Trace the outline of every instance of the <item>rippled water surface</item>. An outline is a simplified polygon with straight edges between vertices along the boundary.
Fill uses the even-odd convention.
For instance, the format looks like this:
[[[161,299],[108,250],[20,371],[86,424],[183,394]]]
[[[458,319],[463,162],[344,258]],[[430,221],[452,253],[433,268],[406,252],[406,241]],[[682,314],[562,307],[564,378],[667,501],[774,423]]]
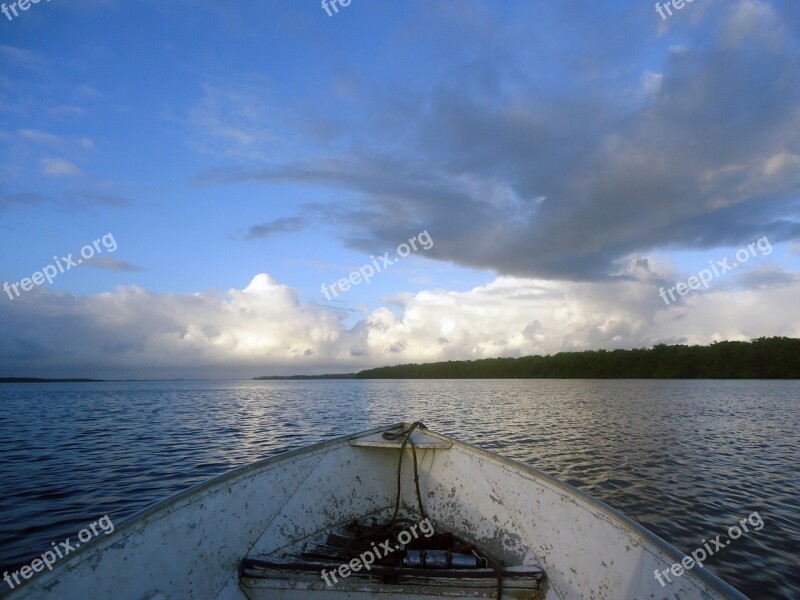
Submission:
[[[22,565],[108,512],[115,523],[154,502],[236,466],[325,439],[401,420],[423,420],[430,427],[537,467],[609,503],[687,553],[757,510],[764,522],[763,530],[742,536],[707,562],[711,569],[752,598],[800,599],[800,381],[589,381],[583,380],[341,381],[165,382],[0,385],[0,570]]]

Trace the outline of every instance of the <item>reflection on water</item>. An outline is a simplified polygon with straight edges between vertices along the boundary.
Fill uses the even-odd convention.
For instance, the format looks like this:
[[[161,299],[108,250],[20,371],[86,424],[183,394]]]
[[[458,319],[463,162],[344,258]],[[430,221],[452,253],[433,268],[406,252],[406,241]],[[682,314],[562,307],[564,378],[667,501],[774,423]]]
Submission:
[[[435,429],[537,467],[601,498],[687,553],[756,510],[764,518],[765,528],[736,541],[709,560],[708,566],[752,598],[800,598],[800,473],[797,466],[800,455],[800,381],[591,381],[527,380],[452,381],[340,381],[172,382],[0,385],[0,570],[25,563],[49,547],[51,541],[64,539],[107,512],[116,523],[151,503],[233,467],[328,438],[395,421],[421,419]]]

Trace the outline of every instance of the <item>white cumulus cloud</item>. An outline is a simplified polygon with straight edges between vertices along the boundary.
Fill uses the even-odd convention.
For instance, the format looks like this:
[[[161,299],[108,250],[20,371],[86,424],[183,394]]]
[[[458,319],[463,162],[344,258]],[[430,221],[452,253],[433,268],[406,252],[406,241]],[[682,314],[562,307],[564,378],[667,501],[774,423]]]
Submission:
[[[800,336],[800,324],[791,309],[800,289],[800,282],[795,274],[755,289],[718,288],[688,297],[684,303],[665,307],[652,281],[568,283],[504,277],[465,292],[434,290],[400,296],[399,314],[380,306],[348,330],[338,312],[299,301],[296,291],[261,273],[245,288],[222,292],[213,290],[187,295],[157,294],[135,286],[118,287],[114,292],[78,297],[39,288],[11,301],[4,297],[0,303],[0,376],[183,377],[248,377],[266,374],[342,372],[387,364],[553,353],[564,350],[643,347],[658,343],[705,343],[725,339],[746,339],[767,335]]]

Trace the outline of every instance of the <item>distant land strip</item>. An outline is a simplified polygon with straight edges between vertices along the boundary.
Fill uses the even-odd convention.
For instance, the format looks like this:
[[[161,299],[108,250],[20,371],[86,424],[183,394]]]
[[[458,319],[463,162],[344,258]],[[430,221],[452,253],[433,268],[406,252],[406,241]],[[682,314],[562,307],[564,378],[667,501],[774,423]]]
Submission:
[[[255,379],[507,379],[522,378],[563,379],[800,379],[800,339],[784,337],[774,337],[743,341],[723,341],[704,346],[670,345],[659,344],[651,348],[562,352],[552,355],[453,361],[422,364],[408,364],[367,369],[354,374],[280,377],[260,377]]]
[[[0,378],[0,383],[73,383],[96,382],[102,382],[106,380],[81,378],[38,378],[16,377],[9,377],[5,378]]]

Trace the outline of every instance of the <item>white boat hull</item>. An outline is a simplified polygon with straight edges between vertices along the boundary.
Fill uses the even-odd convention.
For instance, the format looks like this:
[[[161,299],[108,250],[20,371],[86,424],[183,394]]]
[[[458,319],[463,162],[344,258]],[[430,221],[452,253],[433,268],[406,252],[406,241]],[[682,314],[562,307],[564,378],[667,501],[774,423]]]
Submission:
[[[321,580],[242,581],[239,570],[244,557],[269,556],[355,518],[389,512],[395,503],[398,443],[381,440],[381,428],[289,452],[236,470],[183,493],[132,518],[105,537],[101,537],[9,594],[15,600],[108,598],[118,600],[243,600],[249,598],[307,598],[312,593],[339,598],[374,597],[376,587],[354,577],[329,588]],[[653,576],[684,557],[677,550],[618,512],[575,489],[532,468],[427,430],[415,432],[423,502],[435,529],[447,529],[490,553],[508,566],[539,566],[546,574],[546,580],[533,597],[556,599],[747,599],[706,570],[697,567],[663,586]],[[403,469],[402,504],[406,514],[415,514],[416,503],[409,448]],[[431,598],[435,590],[386,587],[380,597]],[[460,597],[475,597],[465,587]]]

